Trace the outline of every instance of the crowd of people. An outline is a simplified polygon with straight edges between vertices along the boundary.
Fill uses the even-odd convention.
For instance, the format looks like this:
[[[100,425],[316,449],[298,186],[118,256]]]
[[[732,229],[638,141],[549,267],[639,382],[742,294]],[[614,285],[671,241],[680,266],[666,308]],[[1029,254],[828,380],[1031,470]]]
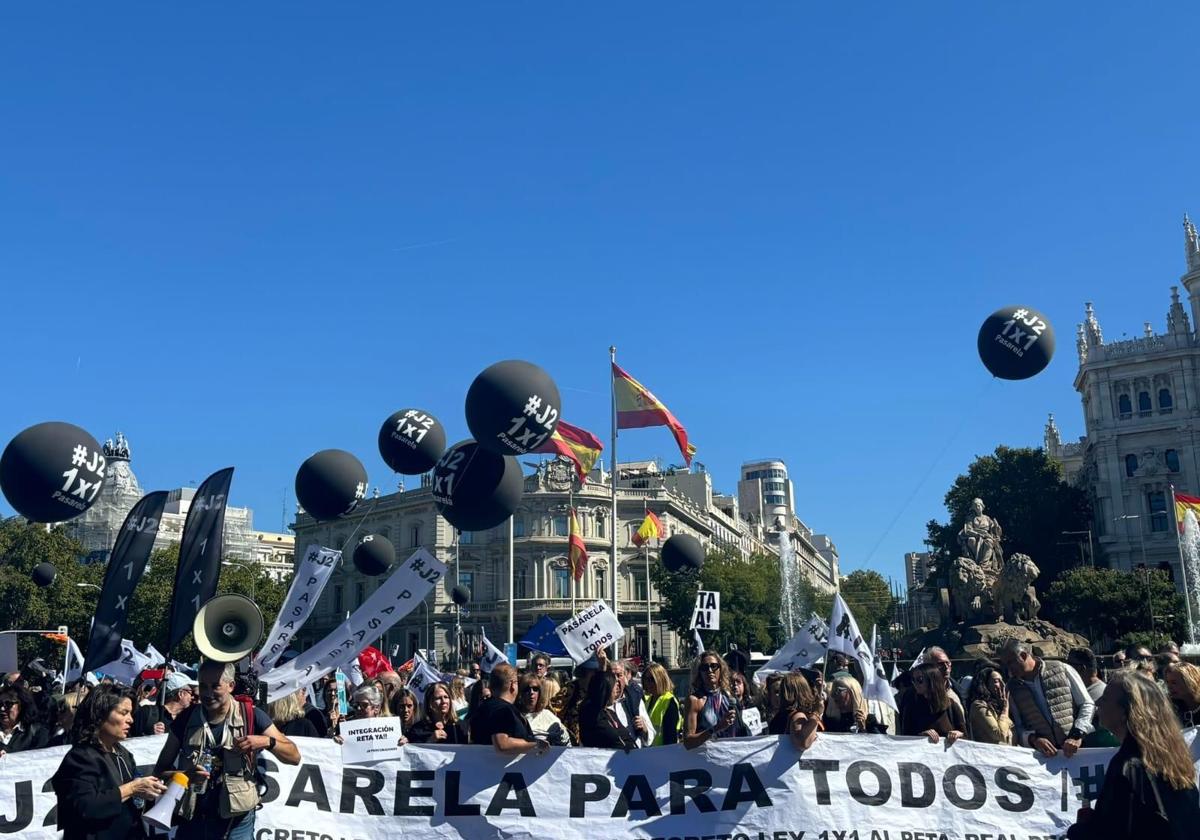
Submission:
[[[293,738],[327,737],[340,741],[342,720],[390,716],[399,719],[402,744],[486,744],[504,755],[545,754],[552,747],[578,746],[626,751],[673,744],[689,750],[715,739],[784,734],[796,750],[808,749],[822,733],[915,735],[949,746],[962,739],[1072,756],[1080,747],[1119,746],[1096,808],[1083,812],[1070,837],[1172,836],[1159,821],[1200,818],[1194,766],[1181,732],[1200,721],[1200,666],[1182,661],[1174,645],[1153,654],[1142,646],[1122,651],[1105,670],[1090,649],[1072,650],[1065,661],[1045,658],[1025,644],[1011,639],[990,659],[977,659],[958,675],[947,652],[934,646],[895,680],[897,711],[865,696],[857,662],[834,652],[822,668],[768,674],[760,686],[711,649],[696,657],[683,693],[661,664],[608,659],[602,652],[565,675],[552,671],[550,656],[533,654],[524,672],[503,663],[484,676],[464,669],[418,695],[408,688],[406,672],[384,671],[354,687],[343,707],[338,680],[331,678],[260,708],[245,693],[231,664],[203,663],[194,679],[183,672],[148,672],[133,686],[52,683],[44,668],[6,676],[0,688],[0,755],[51,746],[71,747],[51,782],[59,800],[59,820],[67,839],[140,837],[139,810],[165,790],[164,781],[176,769],[187,773],[189,787],[180,807],[179,840],[241,839],[253,836],[264,752],[293,765],[301,758]],[[158,734],[167,736],[152,775],[138,776],[124,739]]]

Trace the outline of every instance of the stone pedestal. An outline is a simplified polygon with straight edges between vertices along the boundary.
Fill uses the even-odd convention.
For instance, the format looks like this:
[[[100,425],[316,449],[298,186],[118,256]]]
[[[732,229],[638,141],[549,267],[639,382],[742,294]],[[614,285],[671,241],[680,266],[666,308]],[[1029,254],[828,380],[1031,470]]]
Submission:
[[[965,658],[983,658],[994,659],[998,649],[1008,638],[1015,638],[1030,645],[1041,656],[1057,659],[1065,659],[1070,650],[1077,647],[1089,647],[1089,642],[1085,637],[1062,629],[1047,621],[1040,619],[1031,619],[1022,624],[1011,624],[1004,622],[968,625],[964,624],[948,625],[927,631],[913,640],[913,654],[923,648],[936,645],[944,648],[952,659]]]

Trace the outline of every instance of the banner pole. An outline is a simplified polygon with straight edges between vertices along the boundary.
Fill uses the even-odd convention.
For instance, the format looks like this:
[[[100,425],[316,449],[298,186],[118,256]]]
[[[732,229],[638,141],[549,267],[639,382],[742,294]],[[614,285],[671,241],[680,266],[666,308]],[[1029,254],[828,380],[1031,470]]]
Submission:
[[[651,598],[650,560],[648,550],[648,539],[643,545],[643,557],[645,562],[646,596],[647,644],[647,664],[653,660],[652,625]],[[644,513],[648,512],[648,500],[644,500]]]
[[[514,626],[514,618],[515,602],[514,593],[515,571],[514,542],[514,520],[511,514],[508,521],[507,538],[508,564],[508,618],[507,625],[508,637],[507,641],[510,645],[515,643]]]
[[[568,494],[568,563],[570,570],[570,615],[574,616],[576,612],[576,564],[571,555],[571,527],[575,514],[573,504],[573,495],[575,475],[572,473]],[[582,532],[580,535],[582,540]]]
[[[611,606],[614,617],[619,621],[618,604],[618,536],[619,528],[617,487],[619,471],[617,451],[618,432],[614,366],[616,349],[615,345],[610,347],[610,366],[609,370],[611,406],[611,459],[612,463],[611,478],[612,533],[610,572],[611,578],[610,588]],[[614,640],[610,657],[614,662],[617,658],[617,642]]]
[[[1192,610],[1192,596],[1187,575],[1187,559],[1184,554],[1182,545],[1183,523],[1179,521],[1176,496],[1174,486],[1170,485],[1172,500],[1172,516],[1175,521],[1175,529],[1180,561],[1181,574],[1188,629],[1189,641],[1194,644],[1196,643],[1195,629]]]

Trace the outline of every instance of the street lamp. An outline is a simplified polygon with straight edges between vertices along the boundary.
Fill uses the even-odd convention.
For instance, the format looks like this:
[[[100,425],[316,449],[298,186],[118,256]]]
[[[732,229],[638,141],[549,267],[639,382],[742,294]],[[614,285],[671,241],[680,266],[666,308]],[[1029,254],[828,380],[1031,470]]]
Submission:
[[[1144,529],[1141,529],[1139,524],[1139,536],[1141,545],[1142,565],[1145,575],[1150,626],[1151,633],[1155,633],[1152,594],[1150,583],[1149,570],[1146,560],[1146,554],[1144,538]],[[1140,515],[1122,515],[1114,518],[1114,521],[1119,520],[1140,520]]]
[[[232,566],[239,567],[247,571],[251,576],[251,600],[256,600],[256,575],[254,574],[254,570],[244,564],[232,561],[222,561],[221,566]]]
[[[102,591],[102,588],[98,585],[90,583],[84,582],[78,582],[74,585],[79,588],[93,588],[99,591]]]

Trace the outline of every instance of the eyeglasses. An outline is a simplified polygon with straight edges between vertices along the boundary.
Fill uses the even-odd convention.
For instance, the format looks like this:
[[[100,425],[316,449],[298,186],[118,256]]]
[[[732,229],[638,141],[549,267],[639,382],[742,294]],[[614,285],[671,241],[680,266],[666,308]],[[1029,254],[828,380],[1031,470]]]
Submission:
[[[711,662],[707,662],[709,663],[704,663],[700,666],[700,670],[704,672],[715,672],[719,671],[721,667],[719,663]]]
[[[376,708],[373,703],[365,702],[361,702],[354,704],[354,708],[365,711],[372,708]]]
[[[19,702],[11,700],[7,700],[3,701],[0,701],[0,710],[7,711],[15,706],[19,706]]]
[[[540,687],[532,685],[526,685],[523,690],[528,693],[540,693]]]

